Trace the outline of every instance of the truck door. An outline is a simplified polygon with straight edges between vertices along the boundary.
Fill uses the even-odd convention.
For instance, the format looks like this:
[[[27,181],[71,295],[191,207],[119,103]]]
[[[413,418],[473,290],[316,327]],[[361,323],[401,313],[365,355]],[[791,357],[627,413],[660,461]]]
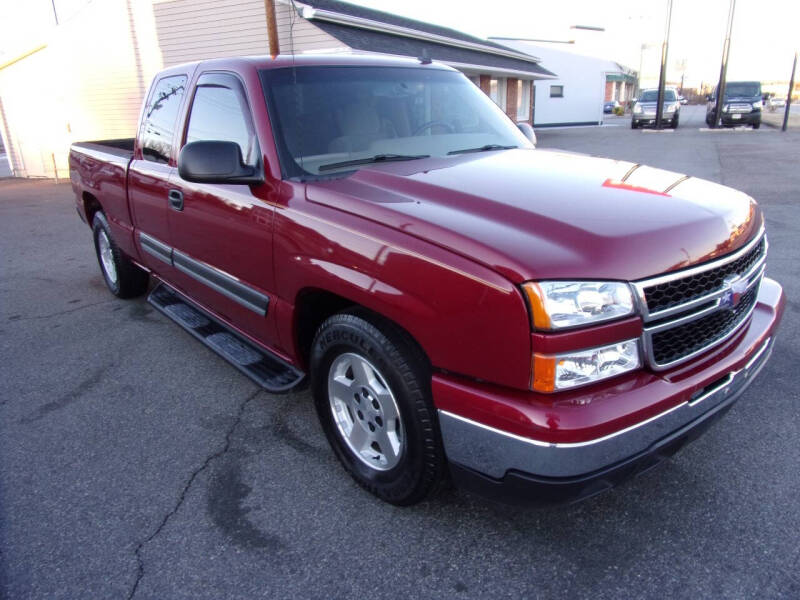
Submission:
[[[170,244],[168,217],[169,195],[169,181],[176,169],[170,159],[175,135],[177,118],[185,96],[188,78],[186,74],[166,76],[154,83],[145,106],[132,162],[129,168],[128,185],[128,196],[136,232],[135,237],[143,262],[163,277],[170,277],[173,272],[169,250]]]
[[[177,172],[173,175],[170,193],[183,199],[181,206],[172,206],[169,212],[170,236],[174,247],[173,256],[176,282],[193,298],[239,329],[267,346],[276,346],[277,339],[270,310],[270,295],[274,288],[272,253],[273,206],[255,195],[250,185],[203,184],[184,181]],[[230,73],[213,72],[199,75],[187,114],[184,143],[203,140],[232,141],[239,145],[244,163],[255,166],[262,159],[244,86],[236,76]]]

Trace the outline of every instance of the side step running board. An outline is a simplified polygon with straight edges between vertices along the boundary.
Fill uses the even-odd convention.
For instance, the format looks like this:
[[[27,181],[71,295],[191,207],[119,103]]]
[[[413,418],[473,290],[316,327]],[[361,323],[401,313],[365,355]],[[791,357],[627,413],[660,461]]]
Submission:
[[[268,351],[258,347],[243,339],[216,319],[164,283],[159,283],[148,296],[148,302],[191,334],[270,392],[286,392],[298,385],[304,378],[305,374]]]

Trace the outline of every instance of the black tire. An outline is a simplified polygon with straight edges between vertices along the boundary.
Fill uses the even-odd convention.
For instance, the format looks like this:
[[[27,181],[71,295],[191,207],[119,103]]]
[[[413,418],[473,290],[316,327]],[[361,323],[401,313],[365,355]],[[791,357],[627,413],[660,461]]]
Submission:
[[[311,386],[318,417],[332,449],[345,468],[361,486],[384,501],[401,506],[415,504],[433,493],[444,479],[446,463],[430,387],[431,374],[427,358],[408,334],[390,322],[365,312],[335,314],[323,323],[315,336],[310,357]],[[367,464],[368,460],[379,460],[382,450],[371,437],[388,434],[389,424],[373,415],[374,425],[387,428],[382,432],[367,433],[367,425],[374,427],[370,417],[356,409],[360,406],[378,406],[368,390],[362,393],[369,404],[354,404],[361,401],[356,393],[354,403],[339,402],[338,413],[334,407],[336,396],[329,393],[337,372],[346,382],[351,371],[346,361],[359,359],[374,368],[373,376],[393,398],[393,407],[399,414],[399,419],[392,422],[396,432],[402,432],[402,444],[390,463],[381,471],[378,462]],[[362,443],[361,455],[355,451],[342,428],[341,421],[352,421],[350,432],[362,426],[367,441]],[[354,374],[352,387],[344,387],[347,393],[360,388]],[[376,457],[366,456],[374,446]],[[386,403],[386,393],[379,397]]]
[[[761,122],[759,121],[752,123],[752,128],[755,129],[759,129],[761,124]]]
[[[637,125],[636,121],[632,120],[631,123],[631,128],[633,129],[637,129],[638,126]]]
[[[675,117],[672,122],[671,124],[671,128],[673,129],[677,129],[679,124],[679,120],[678,117]]]
[[[99,266],[105,282],[110,291],[119,298],[130,298],[139,296],[147,290],[149,274],[134,263],[122,253],[113,239],[107,219],[102,212],[96,212],[92,224],[94,244]],[[113,267],[113,274],[110,267],[106,267],[102,254],[101,247],[105,247],[106,240],[110,251],[108,257]]]

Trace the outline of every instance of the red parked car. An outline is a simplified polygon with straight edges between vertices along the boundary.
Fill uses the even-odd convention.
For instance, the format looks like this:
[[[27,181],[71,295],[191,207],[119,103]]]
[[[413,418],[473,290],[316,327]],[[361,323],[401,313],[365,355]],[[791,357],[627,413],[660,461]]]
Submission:
[[[91,226],[101,270],[111,292],[123,298],[142,294],[155,279],[148,301],[269,391],[286,391],[309,380],[321,424],[339,460],[362,486],[390,503],[411,504],[429,495],[448,474],[458,483],[508,501],[581,498],[603,490],[673,453],[731,406],[766,362],[785,301],[780,285],[764,276],[767,243],[762,212],[748,195],[714,183],[632,163],[540,150],[463,75],[445,66],[395,58],[340,56],[216,60],[172,67],[157,75],[143,107],[137,139],[73,144],[69,159],[78,214]]]

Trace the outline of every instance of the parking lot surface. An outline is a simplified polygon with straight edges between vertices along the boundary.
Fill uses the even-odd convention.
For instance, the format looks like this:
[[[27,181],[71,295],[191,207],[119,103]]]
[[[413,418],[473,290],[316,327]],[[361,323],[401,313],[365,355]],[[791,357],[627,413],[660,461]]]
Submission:
[[[124,302],[107,293],[94,256],[89,229],[77,219],[68,184],[6,179],[0,185],[0,598],[705,598],[800,598],[800,445],[798,353],[800,280],[800,133],[775,131],[703,132],[701,107],[685,107],[679,130],[667,133],[632,130],[624,117],[605,127],[537,131],[540,148],[557,148],[641,162],[714,180],[744,190],[762,203],[771,244],[767,274],[783,283],[790,301],[772,359],[753,386],[717,425],[670,461],[615,490],[576,505],[537,509],[508,508],[451,489],[411,509],[391,507],[361,490],[339,466],[323,438],[307,392],[278,396],[267,394],[140,299]]]

